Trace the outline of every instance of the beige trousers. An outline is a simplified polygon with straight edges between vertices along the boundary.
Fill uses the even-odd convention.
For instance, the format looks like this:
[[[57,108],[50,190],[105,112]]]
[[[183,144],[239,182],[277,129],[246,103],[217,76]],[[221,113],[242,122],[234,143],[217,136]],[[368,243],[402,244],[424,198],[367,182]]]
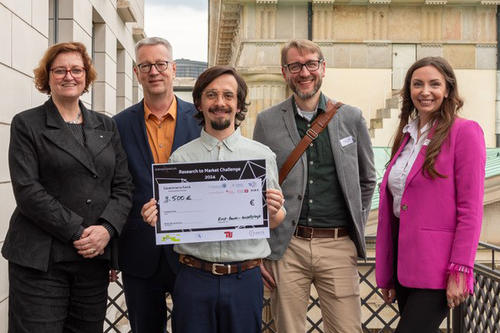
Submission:
[[[266,260],[265,267],[271,271],[278,287],[271,292],[271,310],[278,333],[306,333],[306,320],[311,284],[314,284],[319,296],[324,328],[325,333],[352,333],[361,332],[361,309],[359,293],[359,280],[357,268],[357,252],[353,241],[347,236],[336,239],[328,238],[315,238],[311,240],[305,240],[293,236],[291,241],[282,258],[276,261]]]

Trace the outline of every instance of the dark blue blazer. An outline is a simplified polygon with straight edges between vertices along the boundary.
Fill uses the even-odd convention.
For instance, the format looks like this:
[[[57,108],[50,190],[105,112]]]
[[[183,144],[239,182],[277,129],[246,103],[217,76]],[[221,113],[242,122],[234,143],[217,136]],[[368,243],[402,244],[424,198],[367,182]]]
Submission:
[[[143,221],[140,213],[143,205],[153,197],[152,180],[152,166],[154,162],[147,135],[144,118],[144,102],[142,101],[113,116],[120,133],[123,147],[128,157],[128,164],[135,188],[133,195],[133,205],[120,237],[119,248],[119,264],[120,270],[127,274],[138,277],[145,278],[152,276],[158,267],[161,251],[165,251],[167,259],[173,271],[177,272],[179,263],[176,255],[173,251],[172,246],[156,246],[154,229]],[[200,136],[201,127],[198,120],[194,118],[197,111],[193,104],[185,102],[176,97],[177,103],[177,114],[172,152],[182,145]]]

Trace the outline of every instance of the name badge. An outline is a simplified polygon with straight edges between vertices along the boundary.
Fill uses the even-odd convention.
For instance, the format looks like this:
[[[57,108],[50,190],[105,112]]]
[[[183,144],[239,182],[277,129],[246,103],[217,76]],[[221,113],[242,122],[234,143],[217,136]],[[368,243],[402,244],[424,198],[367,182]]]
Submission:
[[[347,136],[349,137],[342,138],[340,141],[341,146],[344,147],[354,142],[353,137],[351,136]]]

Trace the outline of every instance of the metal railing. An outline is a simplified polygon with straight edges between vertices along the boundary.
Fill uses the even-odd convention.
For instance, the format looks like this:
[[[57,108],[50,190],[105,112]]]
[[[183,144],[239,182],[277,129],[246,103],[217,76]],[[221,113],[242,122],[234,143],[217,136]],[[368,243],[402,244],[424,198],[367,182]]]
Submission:
[[[440,327],[442,332],[464,333],[468,332],[475,333],[500,333],[500,271],[495,266],[495,254],[500,254],[500,247],[481,242],[477,250],[486,251],[491,251],[491,261],[485,262],[475,262],[475,279],[474,294],[467,299],[463,304],[453,310]],[[375,258],[372,257],[358,262],[358,267],[360,282],[362,314],[362,328],[364,333],[373,333],[377,332],[384,333],[393,331],[397,324],[399,317],[397,306],[393,304],[388,305],[383,302],[382,295],[375,283]],[[120,333],[131,332],[128,324],[128,320],[121,282],[111,284],[108,299],[108,310],[105,322],[105,332],[116,332]],[[319,300],[313,289],[307,311],[306,333],[324,333]],[[277,333],[273,326],[273,321],[270,315],[270,299],[264,298],[263,333]],[[375,237],[366,237],[368,247],[375,245]],[[171,306],[168,306],[168,322],[170,322],[171,314]]]
[[[473,295],[467,298],[467,300],[456,309],[453,314],[455,319],[453,323],[454,332],[458,332],[487,333],[496,333],[500,332],[500,270],[496,269],[495,254],[500,254],[500,247],[482,242],[480,242],[477,250],[490,251],[491,254],[489,262],[476,262],[474,269],[475,282]]]

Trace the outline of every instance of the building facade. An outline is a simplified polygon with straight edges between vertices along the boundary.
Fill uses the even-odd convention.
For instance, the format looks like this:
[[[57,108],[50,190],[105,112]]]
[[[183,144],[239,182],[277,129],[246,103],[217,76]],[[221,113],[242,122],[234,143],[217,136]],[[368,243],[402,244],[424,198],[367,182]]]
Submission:
[[[222,64],[232,65],[243,75],[249,87],[249,112],[241,131],[251,138],[256,117],[259,112],[281,101],[290,95],[281,72],[280,49],[288,40],[296,38],[309,39],[320,45],[324,54],[327,68],[322,90],[330,97],[361,108],[372,137],[374,147],[389,147],[398,123],[399,107],[398,91],[402,86],[407,68],[416,60],[426,56],[443,56],[451,63],[456,72],[459,90],[465,102],[461,115],[478,122],[484,131],[487,148],[500,146],[500,75],[497,70],[498,42],[497,30],[500,26],[498,0],[209,0],[209,65]],[[500,173],[493,165],[497,163],[496,150],[492,150],[488,161],[492,171],[487,174],[485,190],[483,231],[481,237],[483,241],[500,244],[500,226],[498,222],[500,211]],[[377,222],[377,205],[373,206],[367,226],[367,234],[375,235]],[[379,164],[382,173],[386,159]]]
[[[175,60],[176,66],[176,77],[187,77],[196,78],[207,69],[207,62],[191,60],[182,58]]]
[[[36,91],[33,81],[33,71],[47,47],[57,42],[70,41],[78,41],[84,43],[92,57],[98,73],[97,79],[89,93],[83,95],[82,99],[86,106],[110,116],[141,99],[142,92],[133,75],[134,53],[135,42],[144,37],[144,0],[0,0],[0,97],[2,101],[3,111],[0,116],[0,160],[0,196],[2,203],[0,214],[0,247],[3,243],[10,217],[15,206],[11,188],[7,157],[9,140],[10,122],[15,114],[43,103],[48,97]],[[7,262],[0,256],[0,333],[7,332],[8,292]]]
[[[462,116],[478,121],[484,130],[488,147],[495,147],[500,131],[500,109],[497,105],[497,6],[500,2],[495,0],[270,0],[210,0],[209,11],[209,65],[220,64],[229,64],[235,67],[245,76],[250,88],[250,121],[245,124],[244,133],[251,136],[256,114],[261,110],[274,104],[290,94],[281,75],[280,60],[280,49],[287,40],[294,38],[311,39],[321,46],[325,56],[327,71],[322,90],[329,96],[361,108],[370,128],[374,146],[389,146],[397,121],[398,98],[393,98],[401,87],[407,68],[416,60],[426,56],[442,56],[448,59],[456,70],[460,91],[466,101]]]
[[[174,93],[179,97],[185,101],[193,102],[192,93],[196,80],[201,73],[207,69],[207,62],[190,60],[181,58],[175,60],[176,64],[176,76],[174,80]]]

